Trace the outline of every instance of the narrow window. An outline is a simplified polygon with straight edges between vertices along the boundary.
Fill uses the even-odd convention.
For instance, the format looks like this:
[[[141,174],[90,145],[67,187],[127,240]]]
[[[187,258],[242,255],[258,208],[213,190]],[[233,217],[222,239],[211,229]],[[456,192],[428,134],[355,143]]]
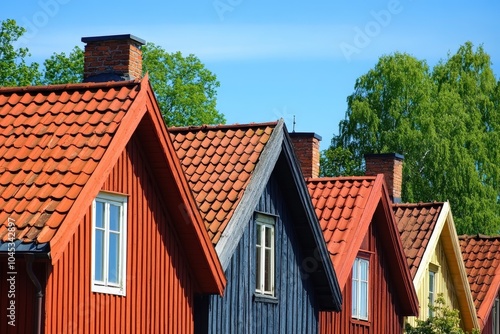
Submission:
[[[355,259],[352,271],[352,317],[358,319],[364,320],[368,320],[368,304],[369,300],[368,296],[369,282],[369,260],[364,258],[359,258],[359,257]]]
[[[268,296],[274,296],[275,294],[274,284],[275,278],[275,260],[274,256],[275,250],[274,234],[275,224],[275,219],[272,217],[260,214],[256,214],[256,293]]]
[[[433,312],[432,307],[434,306],[436,294],[436,271],[432,270],[429,270],[429,291],[428,295],[429,303],[429,310],[428,315],[429,317],[433,317]]]
[[[100,193],[93,202],[92,209],[92,291],[121,295],[125,295],[126,267],[126,234],[127,198],[124,196],[104,193]]]

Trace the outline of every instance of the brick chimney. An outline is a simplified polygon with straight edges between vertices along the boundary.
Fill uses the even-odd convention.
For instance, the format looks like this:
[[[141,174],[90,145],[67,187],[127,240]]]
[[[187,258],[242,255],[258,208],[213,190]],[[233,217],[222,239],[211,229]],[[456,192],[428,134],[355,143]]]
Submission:
[[[309,132],[291,132],[289,134],[291,139],[297,156],[300,163],[301,169],[304,177],[309,178],[317,178],[319,175],[320,153],[320,142],[322,138],[315,133]]]
[[[364,154],[366,170],[365,174],[368,176],[375,176],[378,174],[383,174],[388,187],[389,194],[393,203],[401,203],[402,186],[403,166],[404,155],[395,153],[389,153],[385,154]]]
[[[124,35],[101,36],[93,37],[82,37],[82,42],[86,43],[84,59],[84,82],[94,82],[121,81],[137,79],[142,77],[142,53],[140,49],[145,43],[145,41],[130,34]]]

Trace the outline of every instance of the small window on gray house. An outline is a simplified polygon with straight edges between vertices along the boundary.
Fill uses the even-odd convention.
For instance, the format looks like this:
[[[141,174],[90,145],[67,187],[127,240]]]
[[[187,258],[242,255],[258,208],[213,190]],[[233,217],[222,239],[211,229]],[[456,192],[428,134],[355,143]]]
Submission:
[[[275,219],[274,217],[261,214],[256,214],[256,293],[273,297],[275,294],[275,243],[274,239],[275,223]]]

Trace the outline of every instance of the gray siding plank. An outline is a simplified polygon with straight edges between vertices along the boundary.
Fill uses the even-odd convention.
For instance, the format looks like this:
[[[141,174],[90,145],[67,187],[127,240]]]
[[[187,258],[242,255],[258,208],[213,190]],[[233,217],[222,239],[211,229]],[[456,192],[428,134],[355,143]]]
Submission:
[[[224,296],[209,296],[209,324],[208,333],[218,334],[223,333],[273,334],[278,333],[317,333],[318,310],[310,280],[301,277],[302,253],[298,241],[300,236],[295,235],[293,227],[294,219],[287,207],[295,204],[286,202],[273,175],[257,203],[256,211],[272,214],[278,217],[275,228],[276,249],[275,256],[276,276],[275,280],[278,303],[254,302],[255,280],[255,223],[253,218],[248,223],[226,270],[226,276],[228,281]]]

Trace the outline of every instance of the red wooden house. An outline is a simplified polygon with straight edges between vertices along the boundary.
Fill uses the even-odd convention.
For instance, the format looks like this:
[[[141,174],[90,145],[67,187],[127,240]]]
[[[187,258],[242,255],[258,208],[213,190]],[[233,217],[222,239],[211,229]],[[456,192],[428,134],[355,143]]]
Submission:
[[[404,316],[418,315],[418,301],[399,236],[387,185],[382,174],[375,176],[317,178],[318,154],[313,153],[318,149],[319,137],[312,133],[291,133],[293,140],[316,212],[331,259],[336,271],[343,298],[342,312],[320,312],[320,333],[402,333],[404,328]]]
[[[461,236],[459,237],[462,254],[472,295],[476,309],[480,329],[482,334],[500,334],[500,236],[493,236],[477,235],[475,236]]]
[[[225,277],[175,153],[147,77],[141,79],[140,39],[128,34],[103,38],[87,38],[85,71],[87,80],[105,82],[38,87],[2,88],[0,94],[0,333],[190,333],[194,331],[193,306],[195,294],[221,294],[225,284]],[[13,315],[13,323],[8,323],[7,315]],[[103,59],[111,63],[95,63]],[[117,68],[114,56],[120,60]]]

